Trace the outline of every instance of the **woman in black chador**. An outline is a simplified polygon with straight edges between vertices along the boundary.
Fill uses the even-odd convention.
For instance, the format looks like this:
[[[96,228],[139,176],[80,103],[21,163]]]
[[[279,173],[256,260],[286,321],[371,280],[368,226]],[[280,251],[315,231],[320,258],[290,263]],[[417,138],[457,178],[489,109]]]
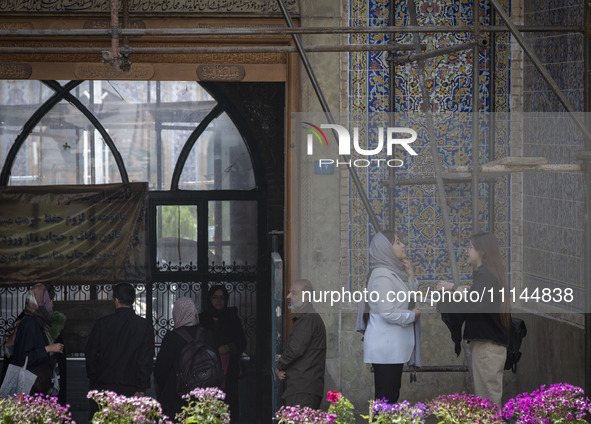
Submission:
[[[226,394],[226,401],[230,407],[231,421],[239,420],[239,393],[238,380],[240,373],[240,359],[246,345],[246,339],[236,307],[228,307],[229,293],[223,285],[213,285],[208,292],[206,310],[200,314],[200,322],[215,333],[219,352],[221,357],[226,376],[222,389]]]

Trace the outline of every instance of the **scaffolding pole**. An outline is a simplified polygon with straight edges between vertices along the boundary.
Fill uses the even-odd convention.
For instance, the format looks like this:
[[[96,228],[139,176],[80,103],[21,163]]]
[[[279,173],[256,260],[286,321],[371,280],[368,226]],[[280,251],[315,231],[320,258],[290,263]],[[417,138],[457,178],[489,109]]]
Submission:
[[[389,81],[389,93],[388,91],[389,101],[388,106],[390,114],[389,115],[389,122],[392,127],[396,126],[394,115],[396,111],[396,57],[390,53],[387,58]],[[396,186],[387,184],[389,215],[389,229],[393,231],[396,227],[395,211],[396,203]],[[394,27],[396,19],[395,16],[395,9],[392,1],[388,6],[389,27]],[[396,168],[390,168],[388,172],[388,181],[396,182]],[[390,36],[388,39],[388,45],[396,45],[397,43],[394,36]],[[414,44],[411,43],[412,48],[414,49]]]
[[[472,86],[472,164],[473,168],[472,179],[472,233],[475,234],[480,231],[479,214],[479,178],[480,164],[479,143],[480,139],[479,124],[480,71],[479,60],[480,52],[478,44],[475,44],[472,51],[472,73],[473,77]],[[472,20],[474,25],[479,22],[480,16],[480,0],[473,0],[472,9]],[[494,231],[490,227],[489,231]]]
[[[253,46],[203,46],[181,47],[118,47],[117,51],[120,55],[143,54],[197,54],[258,53],[294,53],[299,51],[296,46],[283,45],[285,46]],[[9,54],[13,55],[24,54],[101,54],[105,51],[105,47],[31,47],[24,46],[20,47],[0,47],[0,54]],[[397,51],[414,48],[406,46],[389,46],[385,44],[366,44],[362,45],[327,45],[301,46],[305,52],[341,52],[364,51]]]
[[[459,274],[456,260],[455,247],[452,240],[451,226],[449,216],[449,211],[446,199],[442,175],[441,165],[439,157],[431,104],[430,99],[429,90],[427,86],[425,64],[424,60],[419,60],[417,64],[423,104],[422,108],[425,116],[434,170],[439,204],[443,221],[444,227],[445,238],[451,265],[452,277],[454,284],[459,284]],[[418,25],[415,0],[408,0],[407,4],[412,25]],[[415,46],[416,54],[420,53],[420,47],[421,43],[418,34],[413,34],[413,41]]]
[[[296,34],[291,34],[296,46],[300,57],[312,84],[319,101],[323,110],[329,119],[329,123],[334,125],[336,123],[325,98],[309,61],[306,53],[302,46],[299,36]],[[382,230],[379,224],[367,197],[365,190],[355,170],[350,164],[350,159],[348,155],[341,155],[342,159],[347,162],[347,166],[354,184],[362,201],[371,223],[376,233]],[[282,0],[277,0],[278,4],[289,27],[293,27],[293,22],[287,9]],[[420,46],[417,48],[420,50]]]
[[[411,26],[369,27],[295,27],[237,28],[121,28],[117,30],[120,37],[162,37],[213,36],[249,36],[327,34],[353,34],[368,33],[372,34],[419,33],[443,33],[466,32],[479,33],[508,32],[507,27],[503,25],[463,25]],[[0,34],[0,39],[41,37],[45,38],[82,37],[111,37],[111,29],[1,29]],[[561,32],[584,33],[584,26],[534,26],[514,25],[519,32]]]
[[[585,168],[584,177],[585,196],[584,199],[585,204],[584,221],[584,267],[585,307],[584,322],[585,326],[584,341],[585,354],[584,359],[585,366],[584,373],[585,394],[587,397],[591,396],[591,174],[590,170],[591,162],[589,155],[591,151],[591,139],[586,138],[584,146],[587,154],[584,156],[588,159],[583,162]],[[587,29],[584,34],[584,108],[585,112],[591,112],[591,26],[591,4],[585,1],[584,12],[584,23]],[[589,113],[585,113],[586,125],[590,127],[589,117]]]
[[[575,115],[576,111],[575,109],[544,66],[542,62],[526,41],[502,6],[498,2],[498,0],[490,0],[490,3],[503,20],[516,40],[522,48],[524,52],[529,58],[547,84],[570,115],[576,124],[583,133],[586,139],[591,140],[591,134],[583,121],[579,117]]]
[[[411,53],[407,55],[401,55],[394,58],[394,62],[400,65],[421,60],[432,58],[444,55],[458,52],[470,49],[477,48],[480,42],[478,39],[473,41],[459,44],[452,46],[440,48],[423,53]]]

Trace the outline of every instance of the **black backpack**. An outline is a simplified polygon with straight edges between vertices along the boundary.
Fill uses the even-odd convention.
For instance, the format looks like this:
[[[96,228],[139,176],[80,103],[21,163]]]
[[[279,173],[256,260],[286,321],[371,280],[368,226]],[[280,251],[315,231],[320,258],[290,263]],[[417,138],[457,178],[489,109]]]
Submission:
[[[512,370],[514,374],[516,371],[516,366],[522,355],[520,349],[523,339],[527,333],[527,329],[524,321],[519,318],[512,318],[509,333],[509,344],[507,348],[507,355],[504,370]]]
[[[224,380],[224,374],[220,357],[218,350],[205,343],[205,329],[200,325],[194,338],[192,338],[186,329],[182,327],[175,330],[187,343],[182,349],[180,355],[176,375],[176,391],[181,396],[186,395],[195,388],[216,387],[220,387]]]

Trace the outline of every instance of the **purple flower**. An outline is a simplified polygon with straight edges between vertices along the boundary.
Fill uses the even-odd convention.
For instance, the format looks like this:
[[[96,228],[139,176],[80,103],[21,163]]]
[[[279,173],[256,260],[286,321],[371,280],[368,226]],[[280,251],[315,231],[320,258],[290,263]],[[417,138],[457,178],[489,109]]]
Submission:
[[[336,417],[336,415],[317,410],[307,407],[302,407],[297,405],[295,406],[282,406],[275,415],[274,419],[278,420],[280,424],[306,424],[310,423],[319,424],[333,424]]]
[[[128,397],[109,391],[100,391],[94,390],[87,393],[87,397],[96,401],[100,410],[92,417],[92,424],[120,422],[120,420],[124,420],[134,422],[140,422],[144,424],[171,424],[167,416],[162,413],[161,405],[154,399],[150,397]]]
[[[177,414],[176,419],[180,422],[198,422],[204,424],[214,423],[221,424],[229,424],[230,420],[229,407],[224,401],[226,395],[223,391],[217,388],[198,388],[193,390],[187,395],[182,397],[189,403],[183,407],[181,413]]]
[[[226,395],[223,391],[217,388],[197,388],[193,390],[187,395],[184,395],[183,398],[187,399],[191,397],[196,397],[201,399],[205,399],[209,398],[214,399],[224,400]]]
[[[523,393],[508,401],[503,408],[503,416],[507,419],[513,418],[517,424],[544,423],[556,422],[581,423],[587,423],[584,419],[586,415],[591,409],[591,404],[589,399],[585,398],[583,390],[581,388],[565,383],[553,384],[548,388],[544,385],[538,389],[530,393]]]
[[[74,423],[68,410],[70,405],[63,406],[58,403],[57,398],[38,394],[32,396],[23,394],[19,394],[9,398],[0,399],[0,422],[29,423]]]
[[[369,417],[370,423],[394,422],[404,424],[423,424],[427,407],[421,403],[416,403],[413,407],[409,402],[405,401],[398,403],[391,404],[384,399],[370,401],[370,413]]]

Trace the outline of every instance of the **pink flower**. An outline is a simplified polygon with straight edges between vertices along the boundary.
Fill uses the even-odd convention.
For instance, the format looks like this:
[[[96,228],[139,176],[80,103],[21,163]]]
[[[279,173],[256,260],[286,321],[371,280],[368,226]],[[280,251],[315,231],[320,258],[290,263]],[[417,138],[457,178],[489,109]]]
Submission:
[[[327,394],[327,400],[332,403],[334,403],[338,401],[342,395],[342,393],[335,391],[329,391]]]

